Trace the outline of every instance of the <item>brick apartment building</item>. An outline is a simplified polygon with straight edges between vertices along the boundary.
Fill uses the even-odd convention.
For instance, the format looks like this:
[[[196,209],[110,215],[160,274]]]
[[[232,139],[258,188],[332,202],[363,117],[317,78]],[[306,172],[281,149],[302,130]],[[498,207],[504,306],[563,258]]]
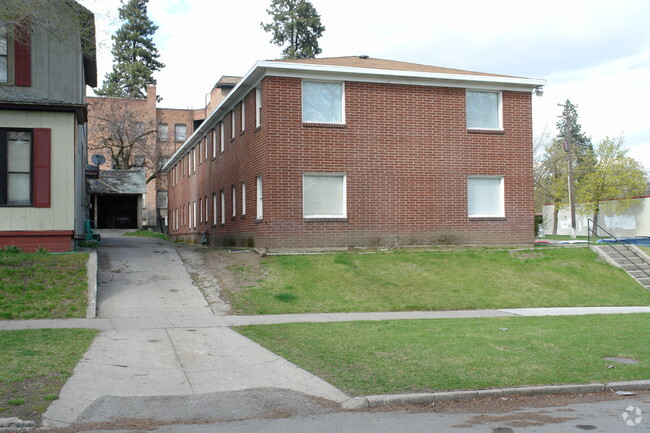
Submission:
[[[99,179],[90,183],[91,201],[91,216],[97,228],[139,228],[143,226],[167,226],[167,183],[166,174],[157,172],[203,121],[212,109],[218,105],[237,82],[239,77],[224,76],[218,81],[209,94],[210,98],[205,108],[191,109],[161,108],[157,104],[156,86],[148,86],[146,99],[107,97],[88,97],[89,129],[89,164],[93,164],[91,155],[102,154],[106,162],[100,166]],[[105,171],[117,169],[109,147],[116,153],[116,147],[105,143],[105,138],[111,138],[119,135],[130,135],[132,139],[143,134],[129,159],[131,170],[119,170],[109,173]],[[140,172],[145,169],[145,185],[134,184],[135,180],[141,183]],[[139,191],[146,188],[146,193],[140,195]]]
[[[361,57],[350,57],[258,62],[165,164],[169,182],[169,233],[175,238],[198,243],[205,232],[211,245],[259,247],[274,250],[297,248],[454,244],[524,244],[533,242],[532,95],[544,85],[544,80],[503,76]]]

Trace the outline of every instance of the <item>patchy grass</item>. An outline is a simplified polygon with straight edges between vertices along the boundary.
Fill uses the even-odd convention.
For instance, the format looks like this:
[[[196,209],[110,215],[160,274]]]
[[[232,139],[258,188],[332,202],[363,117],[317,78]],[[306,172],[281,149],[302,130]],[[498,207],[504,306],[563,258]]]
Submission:
[[[323,312],[485,309],[502,308],[586,306],[619,306],[650,305],[650,291],[645,290],[622,270],[597,260],[597,255],[587,248],[545,248],[535,250],[509,251],[467,251],[395,252],[371,254],[345,253],[326,255],[274,256],[263,259],[262,264],[266,277],[262,282],[229,295],[234,311],[251,314]]]
[[[98,331],[77,329],[44,330],[0,331],[0,403],[0,418],[17,416],[22,419],[38,421],[51,402],[56,399],[60,390],[78,362],[90,345]]]
[[[0,319],[32,319],[85,317],[87,298],[87,281],[86,264],[88,257],[87,253],[54,254],[34,253],[18,253],[0,252]]]
[[[467,319],[405,320],[373,322],[305,323],[238,327],[237,331],[263,345],[279,355],[317,375],[346,392],[355,395],[465,389],[480,389],[532,385],[581,383],[644,379],[650,378],[650,347],[647,343],[647,330],[650,325],[650,314],[612,315]],[[605,357],[625,357],[637,360],[639,364],[621,364],[601,359]]]
[[[167,234],[145,230],[138,230],[136,231],[124,233],[124,236],[131,236],[144,237],[157,238],[165,240],[169,240],[169,236]]]

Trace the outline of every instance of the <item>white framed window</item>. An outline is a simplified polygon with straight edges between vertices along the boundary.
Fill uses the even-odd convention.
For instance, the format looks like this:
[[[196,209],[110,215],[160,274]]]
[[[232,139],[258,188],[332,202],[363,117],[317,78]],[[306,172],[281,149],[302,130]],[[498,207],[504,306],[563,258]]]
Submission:
[[[302,118],[303,122],[328,123],[342,124],[345,122],[344,91],[344,83],[340,82],[328,82],[302,81]]]
[[[215,193],[214,192],[212,196],[213,204],[213,225],[215,225],[216,227],[218,215],[217,210],[218,212],[217,199],[217,194]]]
[[[262,107],[262,96],[261,89],[258,87],[255,92],[256,109],[255,111],[256,127],[257,127],[261,126],[262,120],[262,115],[261,111]]]
[[[234,139],[235,137],[236,122],[235,115],[235,110],[233,109],[230,114],[231,120],[231,139]]]
[[[208,158],[208,137],[207,135],[203,138],[204,146],[204,160],[207,160]]]
[[[199,198],[199,213],[200,213],[199,218],[199,222],[200,224],[203,220],[203,205],[202,200],[203,199]]]
[[[195,173],[196,171],[196,145],[192,150],[192,173]]]
[[[256,219],[260,220],[263,219],[263,187],[262,176],[257,176],[256,179]]]
[[[186,133],[187,129],[185,124],[176,124],[175,127],[175,139],[177,142],[186,140]]]
[[[158,126],[158,140],[161,141],[167,141],[168,139],[168,124],[164,123],[160,123]]]
[[[205,217],[205,223],[208,223],[209,219],[209,214],[208,197],[206,196],[204,196]]]
[[[468,217],[494,217],[501,218],[505,217],[504,202],[504,177],[500,176],[468,176],[467,181],[468,209]]]
[[[224,130],[224,126],[223,121],[219,123],[220,137],[220,144],[219,142],[220,148],[220,153],[223,153],[224,151],[225,134]]]
[[[236,217],[236,189],[235,185],[232,185],[231,187],[232,209],[232,216],[233,218]]]
[[[240,105],[241,123],[240,127],[242,132],[246,131],[245,130],[246,107],[246,106],[244,101],[242,101]]]
[[[217,154],[217,137],[216,126],[215,129],[212,129],[212,158],[216,158]]]
[[[303,214],[304,218],[347,218],[346,191],[346,175],[333,173],[311,173],[303,175]]]
[[[195,229],[197,226],[197,214],[196,201],[193,201],[193,219],[192,224]]]
[[[245,182],[241,182],[241,215],[244,216],[246,215],[246,186]]]
[[[225,194],[224,190],[221,190],[220,193],[221,214],[221,216],[220,222],[223,226],[225,223],[225,203],[226,199],[225,198]]]
[[[191,203],[188,203],[187,208],[187,227],[190,228],[191,226],[192,217],[192,213]]]
[[[502,93],[497,91],[484,91],[466,90],[466,121],[468,129],[502,130]]]

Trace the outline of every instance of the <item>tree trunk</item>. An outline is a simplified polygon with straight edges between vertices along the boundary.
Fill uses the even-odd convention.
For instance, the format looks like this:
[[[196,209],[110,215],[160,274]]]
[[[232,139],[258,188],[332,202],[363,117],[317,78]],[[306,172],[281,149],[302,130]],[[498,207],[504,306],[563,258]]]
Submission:
[[[559,201],[554,203],[553,220],[553,226],[552,235],[557,235],[558,223]]]

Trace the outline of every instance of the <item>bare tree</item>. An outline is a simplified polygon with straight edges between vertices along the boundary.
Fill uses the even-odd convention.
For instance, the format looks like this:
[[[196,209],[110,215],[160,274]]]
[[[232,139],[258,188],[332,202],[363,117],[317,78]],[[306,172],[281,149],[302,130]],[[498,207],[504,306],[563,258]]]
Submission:
[[[162,168],[170,155],[157,144],[156,136],[157,132],[155,122],[133,107],[123,105],[113,104],[111,99],[95,99],[90,102],[89,111],[90,115],[89,124],[89,154],[100,153],[104,155],[111,164],[113,169],[122,169],[145,168],[147,175],[147,183],[159,177]]]

